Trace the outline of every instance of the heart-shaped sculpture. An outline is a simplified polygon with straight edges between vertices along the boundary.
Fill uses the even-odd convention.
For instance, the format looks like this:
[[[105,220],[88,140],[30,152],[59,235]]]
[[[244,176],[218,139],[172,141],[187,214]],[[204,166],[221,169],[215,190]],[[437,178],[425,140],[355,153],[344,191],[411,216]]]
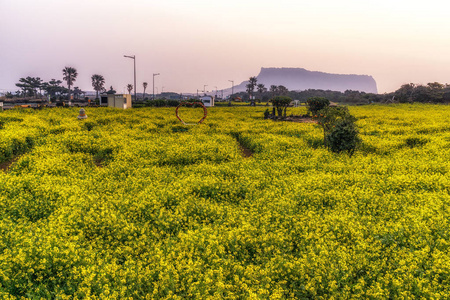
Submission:
[[[176,108],[176,116],[180,121],[184,125],[197,125],[202,123],[206,118],[207,114],[207,110],[205,106],[204,106],[202,102],[181,102]],[[193,105],[197,105],[203,108],[203,112],[204,114],[202,118],[196,123],[187,123],[183,120],[181,118],[179,115],[179,108],[184,106],[189,107],[195,106]]]

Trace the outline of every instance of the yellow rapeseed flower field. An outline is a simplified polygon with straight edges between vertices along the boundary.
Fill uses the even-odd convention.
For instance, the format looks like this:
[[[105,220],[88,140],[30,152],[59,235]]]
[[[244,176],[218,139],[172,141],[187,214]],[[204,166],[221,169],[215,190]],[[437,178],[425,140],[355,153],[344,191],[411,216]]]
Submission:
[[[176,119],[173,108],[149,108],[126,110],[103,108],[86,108],[87,120],[77,120],[78,109],[11,110],[0,113],[0,235],[0,299],[446,299],[450,293],[450,106],[410,104],[404,105],[350,107],[350,112],[356,116],[362,143],[353,156],[331,153],[324,148],[322,128],[312,123],[275,122],[263,119],[264,107],[208,107],[208,118],[200,126],[184,126]],[[185,117],[195,119],[199,111],[184,109]],[[306,108],[291,108],[287,113],[304,114]]]

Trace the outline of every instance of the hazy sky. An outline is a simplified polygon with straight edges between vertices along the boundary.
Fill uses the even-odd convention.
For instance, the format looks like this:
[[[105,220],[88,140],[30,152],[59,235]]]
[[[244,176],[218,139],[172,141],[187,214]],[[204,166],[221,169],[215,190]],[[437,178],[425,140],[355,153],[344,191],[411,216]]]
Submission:
[[[112,85],[118,92],[124,92],[126,84],[133,83],[133,61],[122,56],[136,54],[138,92],[142,92],[142,81],[149,82],[147,92],[151,92],[153,73],[161,73],[154,79],[158,91],[195,92],[207,85],[206,90],[232,87],[228,80],[234,80],[236,84],[258,74],[261,67],[301,67],[309,70],[345,74],[366,74],[375,77],[380,93],[393,91],[404,83],[450,82],[450,1],[340,0],[294,0],[184,0],[0,0],[0,90],[17,90],[15,85],[20,77],[37,76],[47,81],[53,78],[62,79],[62,70],[66,65],[78,69],[77,85],[83,90],[92,90],[90,77],[95,73],[105,76],[107,88]]]

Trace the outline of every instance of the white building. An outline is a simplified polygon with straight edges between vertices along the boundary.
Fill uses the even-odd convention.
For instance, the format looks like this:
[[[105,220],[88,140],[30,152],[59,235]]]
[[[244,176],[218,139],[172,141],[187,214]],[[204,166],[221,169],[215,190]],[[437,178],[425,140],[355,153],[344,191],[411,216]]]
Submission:
[[[211,96],[203,96],[201,97],[200,98],[201,102],[203,103],[205,107],[210,107],[214,106],[215,97]]]

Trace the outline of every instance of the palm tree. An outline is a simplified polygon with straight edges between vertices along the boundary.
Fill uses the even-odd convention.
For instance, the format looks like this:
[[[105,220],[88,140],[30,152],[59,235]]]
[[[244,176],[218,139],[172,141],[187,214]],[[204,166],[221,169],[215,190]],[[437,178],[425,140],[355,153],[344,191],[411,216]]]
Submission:
[[[68,87],[68,97],[70,101],[70,95],[71,91],[70,88],[76,80],[76,78],[78,74],[76,69],[72,67],[65,67],[63,70],[63,76],[64,74],[63,81],[64,79],[67,83]]]
[[[131,94],[131,92],[133,89],[133,85],[132,84],[128,84],[127,87],[127,91],[128,89],[129,94]]]
[[[264,84],[261,83],[257,85],[257,91],[259,92],[260,96],[260,102],[262,99],[262,94],[268,90],[266,89]]]
[[[147,82],[143,82],[143,86],[144,90],[143,95],[143,99],[145,99],[145,92],[148,85],[148,83]]]
[[[278,86],[274,85],[271,85],[270,88],[270,92],[272,93],[272,97],[275,97],[278,93]]]
[[[96,92],[96,99],[100,98],[99,97],[99,92],[103,90],[104,88],[105,80],[103,76],[102,75],[94,74],[91,78],[93,87]]]
[[[248,94],[251,101],[251,105],[254,106],[254,104],[253,93],[256,86],[257,80],[258,79],[254,76],[249,78],[249,83],[246,85]]]

